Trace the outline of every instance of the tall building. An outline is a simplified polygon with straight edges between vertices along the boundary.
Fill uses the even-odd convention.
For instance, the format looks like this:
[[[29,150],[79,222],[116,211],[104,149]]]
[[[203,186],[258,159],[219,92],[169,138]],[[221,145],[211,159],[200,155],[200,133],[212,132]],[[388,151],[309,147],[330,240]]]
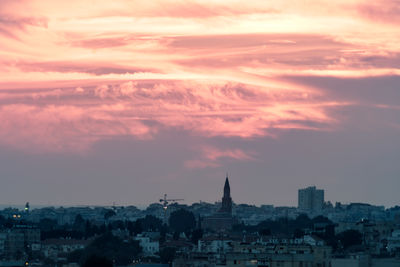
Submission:
[[[320,189],[318,189],[314,186],[310,187],[308,187],[303,189],[299,189],[298,192],[298,208],[305,211],[313,212],[317,212],[322,210],[324,202],[324,190]]]
[[[226,178],[224,187],[224,191],[222,201],[222,206],[220,210],[220,212],[223,212],[231,214],[232,212],[232,199],[230,195],[230,187],[228,177],[227,175]]]
[[[222,205],[220,209],[214,214],[210,216],[204,218],[201,224],[202,228],[217,231],[217,232],[222,231],[230,230],[233,224],[238,222],[232,216],[232,199],[230,195],[230,187],[229,183],[228,176],[226,176],[222,200]]]

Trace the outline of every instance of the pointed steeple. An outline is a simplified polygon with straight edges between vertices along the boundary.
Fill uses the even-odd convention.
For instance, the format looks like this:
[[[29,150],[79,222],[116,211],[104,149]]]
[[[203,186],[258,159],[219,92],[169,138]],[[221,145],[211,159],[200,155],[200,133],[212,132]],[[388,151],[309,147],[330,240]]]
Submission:
[[[224,191],[222,201],[222,206],[220,210],[220,212],[228,213],[231,214],[232,212],[232,200],[230,194],[230,186],[228,176],[228,174],[227,173],[224,187]]]
[[[224,197],[230,197],[230,188],[228,176],[227,174],[224,187]]]

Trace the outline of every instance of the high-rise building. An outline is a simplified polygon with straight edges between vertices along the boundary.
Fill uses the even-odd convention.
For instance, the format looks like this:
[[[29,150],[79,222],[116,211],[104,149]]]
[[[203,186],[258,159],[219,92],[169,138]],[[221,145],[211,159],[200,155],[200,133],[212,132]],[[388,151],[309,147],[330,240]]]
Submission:
[[[320,189],[318,189],[314,186],[310,187],[308,187],[303,189],[299,189],[298,192],[298,208],[305,211],[317,212],[322,210],[324,202],[324,190]]]

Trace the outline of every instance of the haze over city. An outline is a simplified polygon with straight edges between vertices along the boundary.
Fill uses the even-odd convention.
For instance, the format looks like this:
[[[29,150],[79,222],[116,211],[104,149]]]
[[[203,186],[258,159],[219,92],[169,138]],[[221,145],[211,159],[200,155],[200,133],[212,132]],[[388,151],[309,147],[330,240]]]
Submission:
[[[389,207],[399,205],[400,171],[400,8],[397,0],[359,1],[193,1],[122,1],[98,1],[0,0],[0,204],[67,205],[145,205],[156,202],[166,193],[171,197],[184,199],[186,203],[219,201],[226,171],[229,175],[232,197],[236,203],[265,204],[297,206],[297,189],[314,185],[325,190],[325,199],[334,202],[362,202]]]

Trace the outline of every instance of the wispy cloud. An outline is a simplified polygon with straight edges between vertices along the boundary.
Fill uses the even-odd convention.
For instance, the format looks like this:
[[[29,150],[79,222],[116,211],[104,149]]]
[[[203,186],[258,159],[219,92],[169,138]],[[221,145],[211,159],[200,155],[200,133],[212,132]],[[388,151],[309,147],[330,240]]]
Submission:
[[[184,164],[186,168],[192,169],[203,168],[213,168],[221,166],[223,160],[246,161],[252,161],[256,159],[252,156],[256,153],[252,152],[246,152],[240,149],[222,149],[210,146],[202,146],[194,148],[200,152],[199,158],[194,159],[186,160]]]
[[[359,11],[361,15],[373,21],[377,21],[392,24],[396,24],[400,23],[400,2],[397,0],[377,0],[377,1],[361,3],[358,7],[358,11]]]
[[[328,111],[332,103],[320,103],[320,97],[310,92],[306,94],[288,89],[284,92],[273,88],[252,86],[243,84],[203,81],[154,81],[128,82],[56,89],[40,89],[2,91],[0,98],[1,109],[0,116],[5,122],[0,133],[3,142],[21,146],[32,144],[42,148],[46,147],[50,150],[68,147],[78,148],[79,140],[82,144],[82,149],[87,149],[90,144],[102,138],[109,138],[115,136],[135,136],[141,138],[152,138],[154,133],[158,132],[160,127],[183,129],[195,135],[251,138],[270,134],[270,129],[311,129],[310,123],[320,123],[312,130],[322,130],[333,123]],[[214,157],[227,156],[232,157],[241,156],[232,152],[232,154],[214,154]],[[25,134],[36,137],[24,143],[19,141],[27,139]]]
[[[2,14],[0,10],[0,33],[5,37],[9,37],[18,40],[18,32],[22,32],[26,34],[27,30],[27,27],[31,26],[47,28],[48,23],[46,18],[42,17],[30,17],[20,16],[12,14],[7,13],[3,13]],[[0,7],[2,6],[0,3]]]
[[[387,23],[383,32],[381,22],[390,17],[397,21],[397,1],[382,0],[378,3],[366,4],[361,1],[309,1],[307,6],[296,1],[267,2],[263,1],[165,1],[98,1],[90,7],[80,1],[74,0],[63,3],[51,1],[7,1],[1,1],[0,30],[0,118],[5,121],[0,132],[1,142],[13,146],[52,150],[70,148],[83,151],[99,140],[123,135],[138,138],[152,138],[164,128],[181,130],[197,136],[251,139],[276,136],[276,129],[285,130],[299,129],[311,131],[332,130],[340,121],[331,110],[356,102],[336,94],[330,94],[327,85],[303,82],[301,78],[331,77],[339,79],[354,77],[377,77],[399,74],[400,51],[398,29],[395,23]],[[223,155],[234,159],[237,154],[232,150]]]

